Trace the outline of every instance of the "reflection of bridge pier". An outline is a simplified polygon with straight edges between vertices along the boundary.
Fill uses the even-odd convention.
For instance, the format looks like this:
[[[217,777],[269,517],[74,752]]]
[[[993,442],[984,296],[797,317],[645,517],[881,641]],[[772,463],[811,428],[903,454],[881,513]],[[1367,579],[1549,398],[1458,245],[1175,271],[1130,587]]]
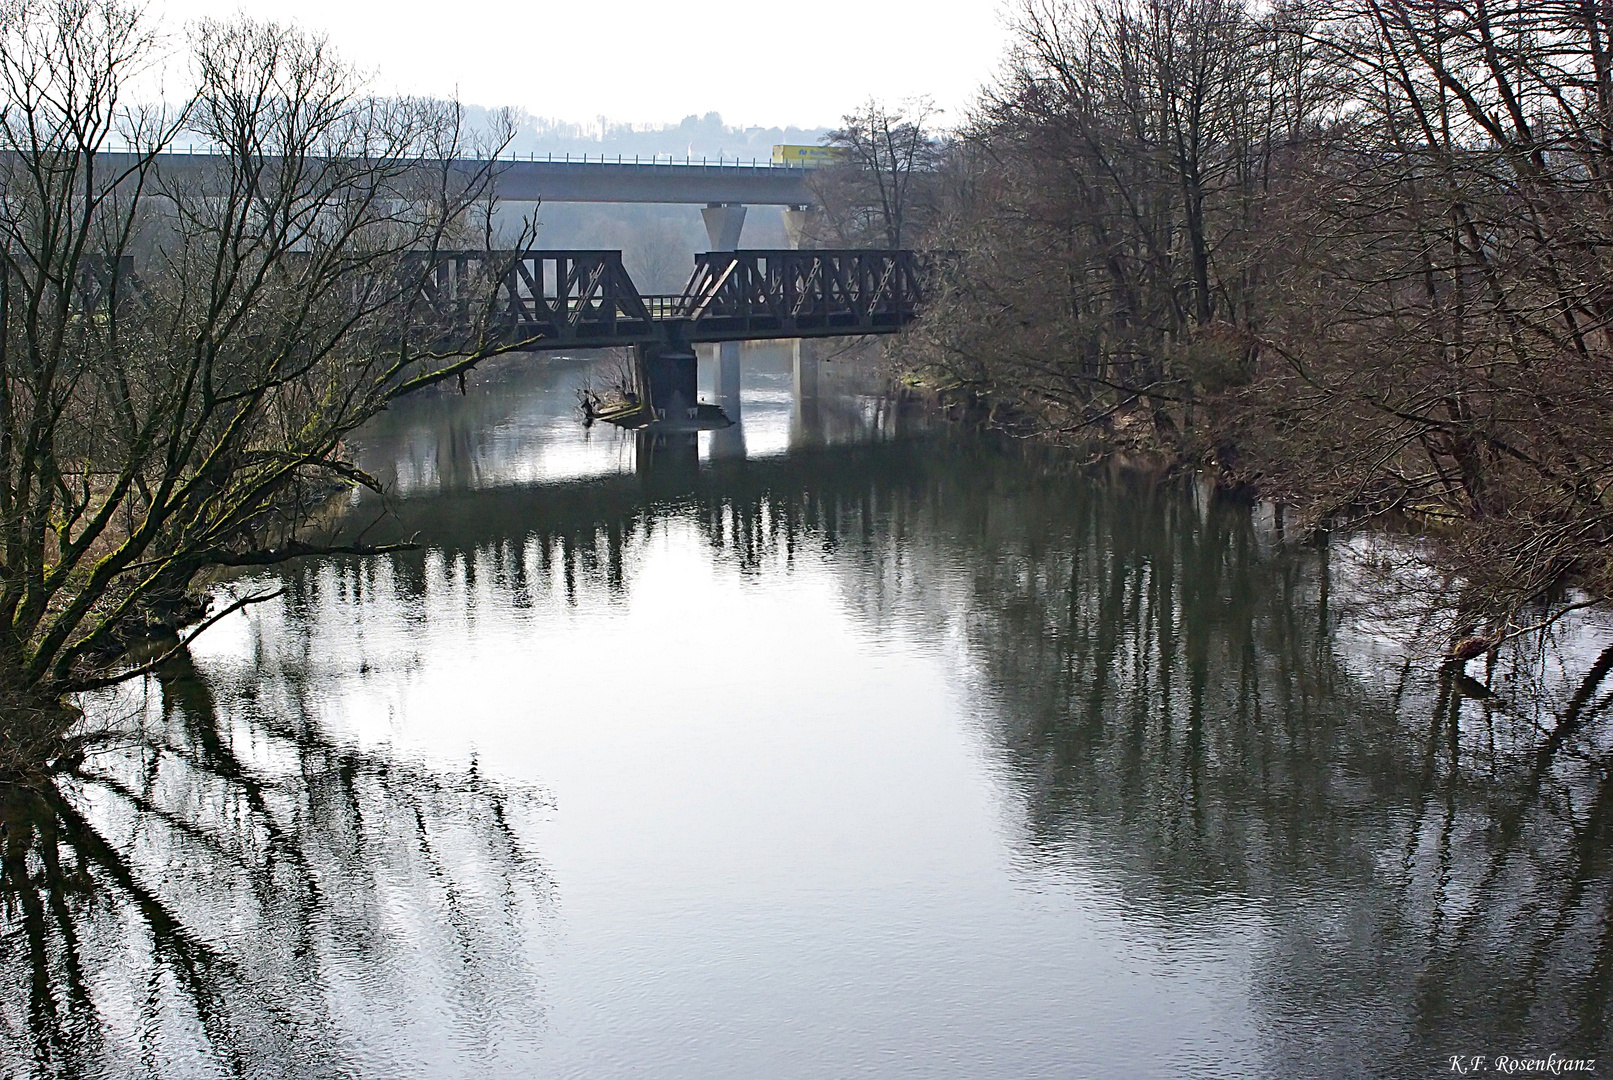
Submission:
[[[693,431],[668,431],[652,426],[635,430],[635,469],[641,476],[654,473],[678,475],[697,472],[699,467],[698,434]]]

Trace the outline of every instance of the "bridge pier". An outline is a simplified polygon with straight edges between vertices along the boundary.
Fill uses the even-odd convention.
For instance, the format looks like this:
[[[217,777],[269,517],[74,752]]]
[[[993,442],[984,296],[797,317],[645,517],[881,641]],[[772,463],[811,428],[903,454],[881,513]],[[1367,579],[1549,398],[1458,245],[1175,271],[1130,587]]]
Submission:
[[[798,250],[812,245],[819,218],[818,209],[809,205],[788,206],[783,212],[783,221],[789,248]]]
[[[795,338],[792,342],[792,379],[795,398],[799,401],[817,398],[819,391],[819,361],[815,353],[803,339]]]
[[[675,424],[695,422],[698,412],[698,362],[694,351],[687,346],[653,343],[632,346],[632,359],[641,399],[649,402],[656,420]]]
[[[794,394],[798,403],[818,397],[819,362],[816,356],[808,351],[804,340],[797,338],[792,340],[792,361]],[[818,219],[817,208],[807,205],[799,205],[786,208],[783,215],[789,248],[799,250],[811,244]]]
[[[709,433],[709,455],[712,460],[744,460],[747,453],[744,428],[742,424],[735,423],[727,427],[712,429]]]
[[[740,347],[738,342],[723,342],[709,348],[712,361],[712,395],[729,418],[737,422],[740,417]],[[747,209],[744,205],[713,203],[702,209],[702,217],[707,230],[711,251],[733,251],[738,249]]]
[[[707,229],[711,251],[737,251],[747,209],[744,205],[725,203],[711,203],[700,212]]]
[[[712,378],[712,393],[720,406],[731,419],[738,420],[740,395],[740,344],[736,342],[724,342],[709,347],[713,361]]]

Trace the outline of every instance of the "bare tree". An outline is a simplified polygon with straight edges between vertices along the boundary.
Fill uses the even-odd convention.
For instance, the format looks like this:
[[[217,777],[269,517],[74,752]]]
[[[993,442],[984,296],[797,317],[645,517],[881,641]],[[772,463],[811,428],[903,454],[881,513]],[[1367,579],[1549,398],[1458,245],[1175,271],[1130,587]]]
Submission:
[[[900,248],[914,212],[925,208],[925,175],[933,171],[940,145],[932,126],[939,112],[928,98],[920,98],[892,107],[871,98],[859,111],[843,116],[842,127],[828,134],[826,144],[844,152],[840,163],[820,171],[814,179],[820,199],[829,210],[828,218],[842,231],[842,241],[862,243],[870,240],[891,248]]]
[[[0,11],[0,625],[0,742],[9,770],[33,767],[50,754],[72,717],[63,698],[141,670],[119,659],[141,628],[199,615],[185,593],[196,576],[211,567],[273,563],[321,549],[300,532],[302,507],[333,483],[374,483],[341,457],[342,438],[397,395],[460,373],[496,349],[484,332],[451,345],[421,329],[416,304],[430,258],[494,194],[492,166],[464,173],[447,164],[470,150],[457,105],[370,96],[321,39],[262,22],[202,23],[193,38],[197,91],[177,108],[149,109],[126,100],[127,81],[153,56],[154,42],[138,13],[118,0],[13,0]],[[206,141],[219,151],[194,169],[159,169],[158,155],[181,136]]]
[[[1016,39],[1002,82],[990,92],[947,160],[938,245],[959,252],[923,334],[925,358],[938,382],[982,395],[1018,421],[1065,435],[1178,447],[1200,390],[1246,379],[1251,335],[1259,326],[1285,249],[1272,237],[1272,214],[1283,193],[1274,165],[1315,135],[1317,64],[1305,58],[1290,10],[1253,14],[1229,0],[1110,0],[1092,6],[1030,0],[1019,11]]]

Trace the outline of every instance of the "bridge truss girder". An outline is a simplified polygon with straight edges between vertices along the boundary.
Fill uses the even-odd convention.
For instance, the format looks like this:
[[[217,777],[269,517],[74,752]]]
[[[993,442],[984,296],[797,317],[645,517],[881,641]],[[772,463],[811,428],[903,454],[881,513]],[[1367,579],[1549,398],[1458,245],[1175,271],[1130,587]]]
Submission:
[[[623,265],[620,251],[449,251],[434,253],[418,270],[422,285],[418,317],[443,338],[483,328],[500,343],[529,343],[535,349],[663,344],[678,346],[701,342],[895,333],[916,317],[922,298],[922,281],[914,254],[909,251],[831,250],[750,250],[701,253],[682,293],[666,296],[641,296]]]
[[[922,280],[914,253],[906,251],[852,250],[778,250],[709,252],[696,256],[696,268],[675,309],[689,324],[687,340],[697,342],[896,333],[916,317],[922,297]]]
[[[437,251],[408,253],[399,269],[401,282],[408,282],[397,332],[440,349],[463,349],[483,343],[536,350],[644,345],[681,349],[695,343],[896,333],[916,318],[923,298],[923,281],[914,252],[901,250],[764,250],[701,253],[682,293],[666,296],[641,296],[616,250]],[[130,259],[86,260],[71,284],[75,309],[87,313],[150,300]]]

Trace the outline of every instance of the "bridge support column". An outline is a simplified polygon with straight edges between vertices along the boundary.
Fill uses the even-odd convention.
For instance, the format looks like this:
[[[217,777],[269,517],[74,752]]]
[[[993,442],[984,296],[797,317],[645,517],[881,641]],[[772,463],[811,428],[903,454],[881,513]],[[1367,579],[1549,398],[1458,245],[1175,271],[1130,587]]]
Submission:
[[[793,390],[798,401],[817,398],[819,391],[819,361],[807,342],[797,338],[792,340]]]
[[[819,361],[802,339],[793,339],[792,347],[793,386],[797,403],[818,397]],[[818,208],[808,205],[789,206],[782,212],[789,248],[798,250],[812,245],[818,220]]]
[[[713,365],[712,391],[714,396],[730,419],[738,420],[740,388],[740,342],[723,342],[709,347],[712,351]]]
[[[819,213],[816,207],[805,205],[787,207],[783,212],[783,222],[786,233],[788,245],[791,249],[800,249],[812,246],[814,240],[819,217]]]
[[[738,247],[747,208],[738,204],[712,203],[701,211],[707,230],[711,251],[735,251]]]
[[[654,412],[655,419],[673,424],[689,424],[696,420],[698,402],[697,379],[698,365],[696,355],[691,348],[660,344],[634,345],[632,349],[635,377],[639,384],[641,397],[648,400]]]
[[[788,445],[793,449],[821,445],[823,441],[823,425],[820,400],[817,390],[818,361],[811,351],[812,343],[796,340],[793,344],[794,374],[794,396]]]
[[[713,369],[712,394],[730,420],[738,421],[740,417],[740,350],[738,342],[724,342],[708,347]],[[744,205],[712,203],[702,210],[711,251],[732,251],[738,248],[747,209]]]

